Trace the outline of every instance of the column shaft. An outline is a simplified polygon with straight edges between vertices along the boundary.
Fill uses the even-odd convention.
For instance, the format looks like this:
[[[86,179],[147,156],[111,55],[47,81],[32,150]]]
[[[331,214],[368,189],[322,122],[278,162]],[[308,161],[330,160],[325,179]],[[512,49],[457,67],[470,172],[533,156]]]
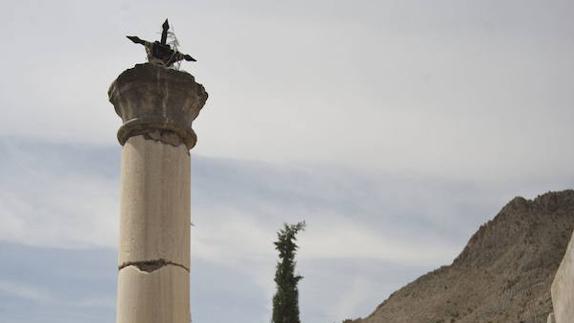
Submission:
[[[117,323],[189,323],[190,312],[189,305],[190,230],[190,159],[187,147],[183,143],[175,147],[165,143],[145,138],[141,135],[129,138],[122,149],[121,188],[120,242],[119,252],[118,301]]]

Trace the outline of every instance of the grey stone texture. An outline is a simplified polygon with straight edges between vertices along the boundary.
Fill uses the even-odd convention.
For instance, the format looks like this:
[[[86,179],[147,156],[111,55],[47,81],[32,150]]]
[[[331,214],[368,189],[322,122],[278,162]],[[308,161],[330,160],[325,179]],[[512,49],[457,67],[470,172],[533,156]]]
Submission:
[[[129,138],[123,147],[121,173],[121,189],[119,263],[121,267],[130,262],[147,261],[163,259],[178,264],[189,269],[190,263],[189,247],[190,243],[190,157],[185,145],[174,146],[147,139],[141,135]]]
[[[151,272],[142,271],[133,265],[120,270],[118,277],[117,314],[117,322],[128,323],[189,323],[190,313],[189,290],[189,272],[176,266],[165,266]]]
[[[108,91],[110,102],[114,105],[116,112],[122,119],[124,123],[118,132],[118,140],[123,145],[131,136],[154,133],[175,133],[184,144],[190,149],[195,145],[197,138],[192,128],[192,123],[206,102],[208,95],[203,86],[195,81],[194,77],[188,73],[166,68],[152,64],[138,64],[134,67],[125,71],[113,82]]]
[[[118,139],[122,146],[120,222],[120,236],[118,260],[119,265],[117,303],[117,323],[190,323],[189,291],[190,279],[190,229],[191,221],[190,198],[190,149],[195,145],[197,138],[191,127],[193,121],[206,102],[207,94],[202,85],[198,84],[190,74],[150,64],[140,64],[123,72],[113,83],[108,92],[109,98],[124,123],[118,132]]]
[[[574,234],[569,243],[568,247],[555,276],[551,287],[551,291],[553,307],[554,319],[556,323],[574,323]]]
[[[554,315],[555,314],[551,313],[548,315],[547,322],[548,323],[556,323],[554,319]]]

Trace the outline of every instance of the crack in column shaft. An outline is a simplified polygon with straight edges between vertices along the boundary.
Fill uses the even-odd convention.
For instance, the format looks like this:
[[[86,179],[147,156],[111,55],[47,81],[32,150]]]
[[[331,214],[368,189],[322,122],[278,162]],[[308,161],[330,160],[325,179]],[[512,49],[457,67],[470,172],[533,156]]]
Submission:
[[[147,272],[152,272],[161,268],[165,266],[170,265],[176,266],[182,268],[188,272],[190,272],[189,268],[185,267],[184,265],[163,259],[159,259],[155,260],[135,261],[130,262],[126,262],[122,264],[118,267],[118,270],[123,270],[121,269],[131,266],[136,266],[139,270]]]

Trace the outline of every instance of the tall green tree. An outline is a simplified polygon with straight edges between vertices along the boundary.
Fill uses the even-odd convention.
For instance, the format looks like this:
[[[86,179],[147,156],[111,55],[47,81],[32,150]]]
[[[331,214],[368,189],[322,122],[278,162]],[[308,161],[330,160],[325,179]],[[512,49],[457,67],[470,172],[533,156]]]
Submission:
[[[300,323],[298,297],[298,283],[303,277],[299,275],[295,275],[295,267],[296,263],[294,259],[298,247],[296,243],[296,234],[305,229],[305,222],[300,222],[293,225],[284,224],[284,226],[277,234],[278,240],[274,242],[275,248],[279,253],[279,260],[276,266],[276,272],[274,280],[276,284],[276,292],[273,298],[273,306],[272,323]]]

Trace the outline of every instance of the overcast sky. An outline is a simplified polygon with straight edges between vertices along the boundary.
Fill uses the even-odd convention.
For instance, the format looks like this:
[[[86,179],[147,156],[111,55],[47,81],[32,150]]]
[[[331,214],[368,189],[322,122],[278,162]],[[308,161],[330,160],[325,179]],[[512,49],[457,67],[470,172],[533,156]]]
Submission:
[[[208,90],[210,98],[194,125],[200,140],[192,152],[192,200],[194,228],[192,234],[192,311],[195,322],[268,322],[270,315],[275,255],[272,242],[281,223],[306,220],[309,228],[300,236],[301,310],[305,323],[338,322],[349,317],[365,316],[396,289],[429,270],[452,261],[474,231],[516,194],[531,198],[547,191],[574,187],[574,59],[573,1],[445,1],[319,1],[101,1],[4,1],[0,11],[2,33],[0,71],[0,258],[0,321],[10,323],[35,322],[101,322],[114,320],[120,147],[115,137],[120,122],[107,98],[107,88],[121,71],[145,60],[145,50],[127,40],[124,35],[137,35],[146,40],[158,40],[163,20],[168,17],[184,51],[199,61],[182,65]]]

